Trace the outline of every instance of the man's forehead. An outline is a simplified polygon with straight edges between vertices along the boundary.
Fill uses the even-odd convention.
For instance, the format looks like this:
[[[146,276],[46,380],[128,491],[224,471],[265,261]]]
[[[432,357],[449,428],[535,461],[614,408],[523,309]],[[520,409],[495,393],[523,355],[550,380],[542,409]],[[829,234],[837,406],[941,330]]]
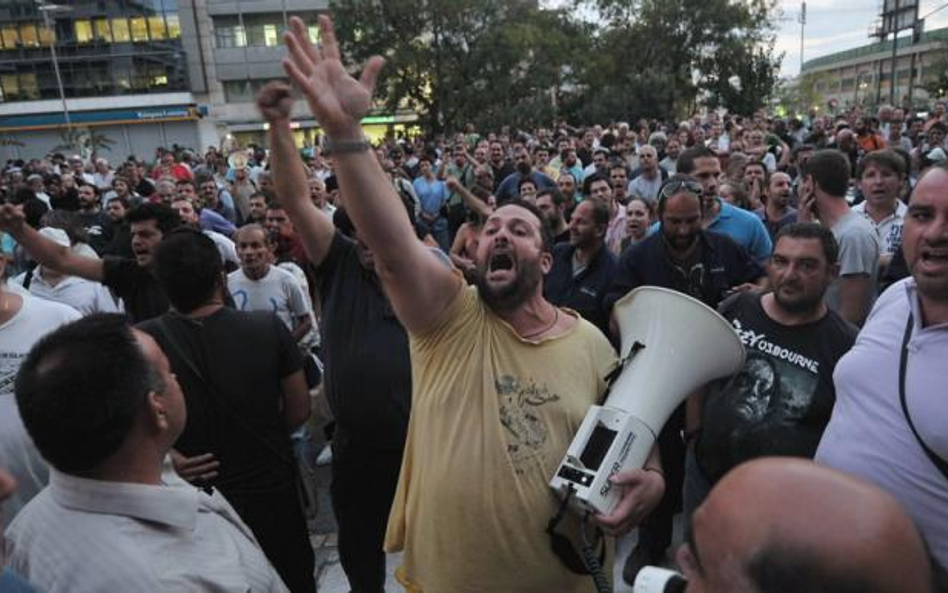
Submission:
[[[516,204],[509,204],[500,207],[492,213],[488,219],[488,222],[495,221],[499,222],[514,221],[523,221],[539,228],[541,223],[535,214],[526,208]]]
[[[774,255],[787,259],[807,257],[813,257],[821,260],[825,260],[822,242],[817,237],[802,237],[782,236],[777,242],[774,247]]]
[[[911,197],[910,205],[917,205],[922,204],[944,208],[948,208],[948,171],[936,168],[926,173],[918,183]]]

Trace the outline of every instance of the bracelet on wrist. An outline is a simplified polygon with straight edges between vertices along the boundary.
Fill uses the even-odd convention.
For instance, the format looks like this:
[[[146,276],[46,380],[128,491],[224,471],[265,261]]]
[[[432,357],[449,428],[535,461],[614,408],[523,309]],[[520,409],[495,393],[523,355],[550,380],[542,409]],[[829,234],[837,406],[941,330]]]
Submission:
[[[349,154],[365,152],[371,149],[371,145],[368,140],[364,137],[360,139],[346,139],[334,140],[324,135],[320,144],[321,153],[328,156],[340,154]]]

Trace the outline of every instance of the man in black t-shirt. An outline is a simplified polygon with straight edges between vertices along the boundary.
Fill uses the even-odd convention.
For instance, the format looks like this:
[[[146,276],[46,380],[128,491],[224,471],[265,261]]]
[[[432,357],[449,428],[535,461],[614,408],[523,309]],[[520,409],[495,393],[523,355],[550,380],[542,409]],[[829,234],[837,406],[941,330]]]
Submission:
[[[76,213],[76,218],[86,231],[89,245],[95,250],[98,255],[103,255],[113,240],[113,230],[114,224],[110,218],[101,208],[100,190],[90,183],[80,182],[77,189],[78,195],[79,209]]]
[[[139,322],[159,315],[168,309],[168,300],[152,273],[153,252],[166,235],[180,223],[180,219],[173,209],[162,204],[145,203],[129,211],[125,219],[129,226],[133,258],[107,256],[102,259],[93,259],[76,254],[69,248],[51,241],[26,224],[22,207],[5,204],[0,209],[0,230],[7,232],[25,249],[32,259],[41,265],[66,275],[71,275],[102,283],[113,291],[115,295],[123,300],[126,313],[133,322]]]
[[[773,291],[766,294],[744,293],[728,299],[720,306],[720,311],[732,324],[745,346],[746,356],[743,369],[729,380],[719,380],[705,387],[701,401],[700,426],[690,426],[689,452],[686,464],[685,506],[686,517],[700,504],[713,484],[736,465],[748,460],[765,456],[812,457],[831,414],[835,398],[832,376],[836,363],[853,345],[858,330],[824,304],[823,295],[837,274],[837,243],[829,230],[814,223],[796,223],[784,227],[778,234],[768,272]]]
[[[309,418],[309,396],[299,351],[285,324],[273,312],[240,312],[224,305],[226,286],[222,263],[215,244],[199,231],[181,228],[164,239],[154,255],[154,274],[175,309],[139,325],[139,329],[151,335],[166,355],[184,393],[188,419],[171,455],[180,476],[198,486],[218,488],[253,532],[259,544],[291,592],[314,592],[314,557],[297,490],[297,466],[289,435]]]

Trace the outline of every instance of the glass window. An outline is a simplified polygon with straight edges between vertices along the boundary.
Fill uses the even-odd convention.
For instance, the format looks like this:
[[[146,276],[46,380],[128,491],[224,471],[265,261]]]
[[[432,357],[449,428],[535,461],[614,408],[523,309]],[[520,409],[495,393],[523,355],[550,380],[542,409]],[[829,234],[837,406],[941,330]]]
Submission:
[[[21,99],[40,99],[40,92],[36,74],[34,73],[25,73],[19,75],[19,82],[21,95]]]
[[[3,26],[0,30],[0,39],[2,39],[3,45],[6,49],[17,49],[19,42],[19,35],[17,29],[14,25]]]
[[[132,42],[146,42],[149,40],[147,22],[144,17],[134,17],[130,19],[130,29]]]
[[[76,42],[81,43],[91,43],[94,39],[92,24],[90,20],[78,20],[74,22]]]
[[[111,43],[113,39],[110,25],[108,19],[97,19],[94,24],[95,26],[95,37],[100,41]]]
[[[264,27],[264,45],[271,47],[275,46],[279,44],[279,39],[278,26],[275,24],[266,24]]]
[[[18,78],[16,74],[4,74],[0,76],[0,86],[3,90],[3,93],[7,100],[15,101],[20,99],[19,86]]]
[[[128,21],[123,18],[116,18],[111,20],[112,31],[113,37],[113,41],[117,43],[125,42],[129,42],[131,38]]]
[[[24,47],[37,47],[40,45],[39,38],[35,24],[31,23],[22,23],[19,28],[21,42]]]
[[[166,14],[166,20],[168,31],[168,39],[176,39],[180,38],[181,34],[180,29],[180,23],[179,18],[177,14]]]
[[[157,16],[152,16],[148,18],[148,24],[151,40],[165,40],[168,36],[167,27],[164,18],[159,15]]]
[[[311,42],[315,44],[320,43],[321,37],[320,30],[318,24],[310,24],[307,29],[308,29],[308,35]]]
[[[39,43],[44,47],[48,47],[55,42],[55,30],[51,28],[48,28],[43,25],[38,25]]]

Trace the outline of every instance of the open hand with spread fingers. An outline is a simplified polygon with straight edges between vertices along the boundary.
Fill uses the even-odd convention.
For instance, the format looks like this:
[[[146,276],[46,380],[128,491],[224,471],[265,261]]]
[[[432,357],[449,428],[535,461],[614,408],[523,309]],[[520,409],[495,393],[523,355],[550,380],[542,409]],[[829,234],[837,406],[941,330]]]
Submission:
[[[359,81],[352,77],[341,64],[339,48],[331,19],[324,15],[319,17],[322,44],[319,48],[310,41],[307,29],[302,20],[296,17],[291,18],[289,30],[283,35],[290,55],[283,61],[284,69],[305,97],[316,119],[326,131],[328,136],[335,139],[362,139],[360,120],[370,110],[373,87],[384,62],[383,58],[376,56],[368,61]]]

